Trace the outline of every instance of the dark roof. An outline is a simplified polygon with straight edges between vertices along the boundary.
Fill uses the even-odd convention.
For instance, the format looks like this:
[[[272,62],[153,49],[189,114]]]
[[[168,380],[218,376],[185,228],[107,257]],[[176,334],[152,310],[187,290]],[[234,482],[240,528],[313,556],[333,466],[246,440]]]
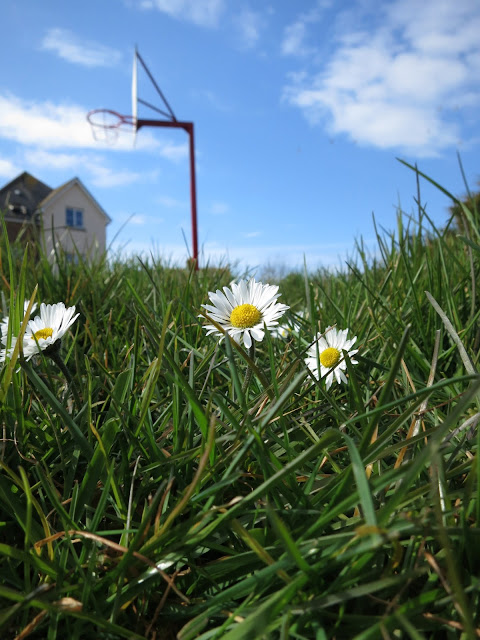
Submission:
[[[25,220],[30,220],[38,208],[38,206],[47,196],[53,190],[49,186],[39,180],[27,172],[24,172],[0,189],[0,211],[5,213],[6,218],[10,219]]]

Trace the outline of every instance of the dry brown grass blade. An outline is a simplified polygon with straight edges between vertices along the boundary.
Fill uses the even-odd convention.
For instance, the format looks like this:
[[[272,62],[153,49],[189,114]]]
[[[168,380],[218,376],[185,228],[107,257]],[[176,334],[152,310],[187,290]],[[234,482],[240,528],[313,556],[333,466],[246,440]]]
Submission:
[[[212,447],[214,443],[215,427],[215,417],[212,417],[205,449],[200,459],[199,464],[194,477],[181,499],[169,515],[164,524],[160,526],[160,531],[154,535],[155,538],[163,534],[168,528],[177,516],[181,513],[188,502],[191,496],[194,492],[201,477],[204,469],[208,461]],[[147,544],[152,541],[151,540],[147,542]]]
[[[35,543],[33,547],[37,550],[43,546],[67,535],[70,537],[78,536],[93,540],[122,554],[130,552],[128,548],[113,541],[93,533],[84,531],[73,530],[61,531]],[[133,556],[159,573],[167,583],[172,590],[186,603],[190,602],[187,596],[178,590],[173,581],[163,570],[159,569],[155,563],[141,553],[134,551]]]
[[[422,422],[422,418],[426,411],[428,402],[428,396],[426,396],[419,408],[419,410],[416,416],[412,422],[406,437],[406,441],[418,435]],[[440,342],[440,331],[436,330],[434,348],[429,375],[427,382],[427,388],[432,386],[434,379],[438,361],[439,348]],[[401,464],[409,459],[409,455],[407,455],[408,445],[407,445],[400,450],[400,451],[394,466],[394,468],[398,468]]]
[[[469,374],[473,375],[478,374],[461,340],[451,322],[443,310],[429,292],[425,291],[426,296],[433,307],[440,317],[452,340],[457,347],[466,370]]]
[[[43,619],[48,613],[46,610],[43,610],[33,618],[33,620],[29,623],[27,625],[19,634],[15,636],[14,640],[23,640],[35,630]]]

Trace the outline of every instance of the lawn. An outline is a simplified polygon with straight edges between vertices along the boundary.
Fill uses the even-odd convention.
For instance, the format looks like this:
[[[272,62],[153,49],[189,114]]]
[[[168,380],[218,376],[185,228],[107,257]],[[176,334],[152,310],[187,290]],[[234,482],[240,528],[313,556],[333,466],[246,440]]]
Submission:
[[[344,271],[292,273],[273,283],[281,295],[274,304],[290,306],[279,318],[281,333],[272,322],[261,341],[237,343],[202,305],[211,304],[210,293],[252,277],[227,266],[180,269],[153,258],[70,263],[60,252],[54,268],[44,255],[34,261],[30,247],[7,246],[4,232],[0,252],[1,317],[10,317],[4,337],[4,364],[0,366],[1,438],[0,453],[0,637],[21,639],[250,640],[258,639],[479,638],[480,556],[479,500],[480,340],[478,277],[480,265],[480,219],[476,210],[460,205],[440,230],[432,224],[418,194],[415,216],[399,211],[395,233],[377,230],[376,255],[367,255],[360,239]],[[50,348],[39,351],[41,334],[29,337],[24,301],[37,305],[63,303],[79,314]],[[315,376],[305,358],[322,365],[323,340],[346,328],[354,344],[333,354],[347,381]],[[26,331],[22,354],[15,338]]]

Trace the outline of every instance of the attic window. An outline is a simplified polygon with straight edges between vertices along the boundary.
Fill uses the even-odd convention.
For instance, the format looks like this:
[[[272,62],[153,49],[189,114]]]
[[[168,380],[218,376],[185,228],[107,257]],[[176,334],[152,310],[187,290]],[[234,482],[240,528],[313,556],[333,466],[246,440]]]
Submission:
[[[69,208],[69,206],[66,210],[66,226],[76,228],[83,228],[83,211],[79,209]]]
[[[20,205],[16,203],[11,203],[7,206],[12,213],[26,215],[27,213],[27,207],[24,205]]]

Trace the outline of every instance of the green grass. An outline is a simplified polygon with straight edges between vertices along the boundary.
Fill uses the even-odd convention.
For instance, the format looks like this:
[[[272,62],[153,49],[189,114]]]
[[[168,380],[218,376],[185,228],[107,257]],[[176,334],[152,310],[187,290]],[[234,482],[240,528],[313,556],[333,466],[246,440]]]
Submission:
[[[0,369],[2,441],[0,447],[0,637],[43,639],[210,639],[477,638],[480,588],[479,471],[480,378],[477,373],[480,344],[478,291],[475,283],[480,267],[480,238],[477,211],[464,212],[465,227],[457,232],[453,221],[442,230],[434,228],[418,199],[416,217],[399,213],[396,233],[378,232],[377,256],[369,258],[359,240],[351,264],[341,273],[288,274],[278,284],[300,330],[289,341],[268,336],[257,346],[252,380],[243,390],[249,355],[228,342],[206,336],[199,314],[211,291],[227,285],[237,274],[225,267],[189,271],[139,260],[68,264],[60,254],[55,270],[43,256],[36,264],[16,246],[1,245],[0,268],[3,313],[11,312],[15,334],[22,328],[23,302],[35,292],[37,302],[75,304],[81,315],[63,341],[62,356],[79,392],[77,401],[60,370],[45,356],[19,368],[18,361]],[[348,361],[349,385],[333,385],[328,392],[308,374],[303,360],[317,330],[335,324],[358,336],[357,366]]]

